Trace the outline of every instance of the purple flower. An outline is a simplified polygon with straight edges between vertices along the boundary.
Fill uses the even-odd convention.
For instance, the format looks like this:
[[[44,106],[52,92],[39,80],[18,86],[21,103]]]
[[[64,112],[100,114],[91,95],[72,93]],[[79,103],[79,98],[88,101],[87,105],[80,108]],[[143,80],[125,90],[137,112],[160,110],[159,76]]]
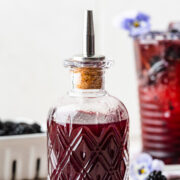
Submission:
[[[123,22],[122,20],[122,25],[121,25],[123,29],[128,30],[129,30],[130,26],[133,24],[134,20],[130,18],[125,19]]]
[[[139,155],[131,165],[130,168],[130,175],[133,180],[145,180],[149,175],[149,174],[155,170],[158,171],[162,171],[164,166],[164,163],[162,161],[158,160],[153,160],[151,156],[149,154],[143,153]]]
[[[118,23],[118,27],[120,24],[121,28],[122,28],[128,31],[130,36],[132,37],[136,37],[140,35],[144,34],[150,31],[150,17],[147,15],[141,12],[138,13],[137,13],[132,17],[133,16],[129,16],[127,15],[126,17],[122,18],[121,19]]]
[[[149,21],[150,17],[147,15],[143,13],[138,13],[136,17],[137,20],[140,21]]]

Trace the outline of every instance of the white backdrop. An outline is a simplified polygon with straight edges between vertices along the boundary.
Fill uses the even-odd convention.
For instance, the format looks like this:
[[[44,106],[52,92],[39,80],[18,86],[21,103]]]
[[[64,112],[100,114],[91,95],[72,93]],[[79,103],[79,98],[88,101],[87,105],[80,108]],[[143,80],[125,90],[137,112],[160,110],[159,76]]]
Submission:
[[[107,90],[113,95],[121,99],[125,104],[129,111],[131,123],[131,130],[132,134],[139,134],[139,123],[135,72],[132,42],[125,32],[115,29],[112,25],[112,21],[115,16],[123,11],[136,10],[140,10],[151,14],[154,29],[165,29],[169,21],[180,20],[180,0],[151,0],[147,1],[143,0],[54,0],[50,1],[44,0],[1,0],[0,3],[0,99],[0,117],[5,118],[28,117],[45,124],[48,110],[51,106],[56,103],[57,99],[67,91],[69,86],[69,78],[67,70],[63,69],[62,62],[64,59],[81,52],[82,42],[83,13],[85,9],[94,9],[95,13],[96,35],[98,53],[103,53],[108,57],[115,60],[115,65],[108,71],[106,81]]]

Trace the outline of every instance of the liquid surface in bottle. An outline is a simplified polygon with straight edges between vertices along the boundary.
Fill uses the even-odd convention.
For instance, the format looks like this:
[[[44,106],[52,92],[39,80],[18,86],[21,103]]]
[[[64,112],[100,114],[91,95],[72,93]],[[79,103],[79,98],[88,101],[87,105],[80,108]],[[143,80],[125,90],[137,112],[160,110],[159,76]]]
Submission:
[[[107,123],[103,124],[73,124],[66,123],[64,124],[58,123],[51,119],[49,119],[48,124],[48,144],[49,178],[52,180],[124,180],[128,179],[128,161],[129,157],[128,152],[128,140],[129,132],[128,119],[125,119],[118,122]]]
[[[139,96],[141,112],[142,131],[143,147],[144,151],[150,153],[153,157],[164,160],[165,163],[170,164],[176,164],[180,163],[180,40],[179,39],[175,40],[162,40],[150,43],[136,44],[137,61],[137,66],[139,82]]]

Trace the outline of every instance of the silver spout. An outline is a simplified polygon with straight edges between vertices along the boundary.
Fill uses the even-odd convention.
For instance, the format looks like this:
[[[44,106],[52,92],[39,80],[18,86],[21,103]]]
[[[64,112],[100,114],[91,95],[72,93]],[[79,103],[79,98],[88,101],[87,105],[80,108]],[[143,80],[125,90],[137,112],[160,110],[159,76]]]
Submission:
[[[105,56],[103,55],[99,55],[95,54],[95,37],[94,32],[93,15],[93,11],[91,10],[87,10],[85,16],[84,30],[83,39],[83,54],[76,56],[74,56],[68,60],[65,61],[65,66],[80,67],[81,67],[82,64],[84,64],[84,66],[91,67],[93,64],[93,67],[100,67],[106,65],[104,64],[105,60]],[[103,63],[98,63],[101,62]]]
[[[95,55],[95,45],[94,30],[93,15],[93,11],[91,10],[87,10],[85,18],[84,31],[83,47],[83,55],[87,57],[91,57]]]

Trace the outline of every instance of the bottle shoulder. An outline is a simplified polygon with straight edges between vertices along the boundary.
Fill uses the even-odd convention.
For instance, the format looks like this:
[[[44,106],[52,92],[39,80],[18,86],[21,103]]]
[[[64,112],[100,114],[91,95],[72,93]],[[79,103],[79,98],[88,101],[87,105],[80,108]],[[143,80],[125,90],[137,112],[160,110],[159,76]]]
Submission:
[[[79,97],[66,95],[60,99],[57,106],[53,108],[51,112],[50,111],[50,116],[53,116],[54,121],[62,122],[73,121],[73,123],[84,123],[88,124],[95,123],[104,123],[120,121],[129,119],[128,117],[128,113],[125,106],[124,105],[120,100],[108,94],[105,94],[107,95],[96,97]]]

